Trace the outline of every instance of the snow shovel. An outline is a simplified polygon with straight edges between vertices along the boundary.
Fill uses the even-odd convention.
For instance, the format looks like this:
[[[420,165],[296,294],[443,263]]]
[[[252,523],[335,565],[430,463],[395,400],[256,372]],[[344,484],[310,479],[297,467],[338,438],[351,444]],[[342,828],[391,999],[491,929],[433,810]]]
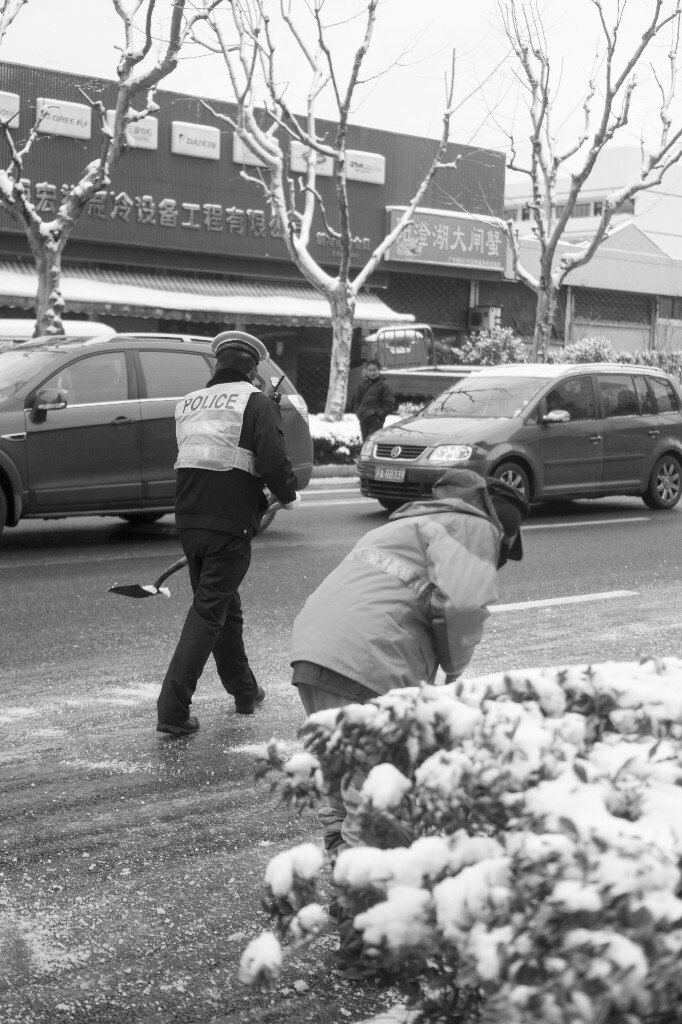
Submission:
[[[171,597],[169,588],[160,586],[166,579],[180,569],[187,565],[187,558],[183,556],[163,571],[151,584],[145,585],[136,584],[124,585],[115,585],[108,588],[109,592],[132,598],[145,598],[161,594],[165,597]],[[282,503],[276,500],[269,504],[266,514],[282,508]]]
[[[156,595],[161,594],[166,597],[170,597],[170,590],[166,587],[160,586],[170,575],[187,565],[187,558],[183,556],[163,571],[157,579],[152,583],[148,585],[133,584],[127,585],[115,585],[108,588],[108,591],[117,594],[132,598],[145,598]]]

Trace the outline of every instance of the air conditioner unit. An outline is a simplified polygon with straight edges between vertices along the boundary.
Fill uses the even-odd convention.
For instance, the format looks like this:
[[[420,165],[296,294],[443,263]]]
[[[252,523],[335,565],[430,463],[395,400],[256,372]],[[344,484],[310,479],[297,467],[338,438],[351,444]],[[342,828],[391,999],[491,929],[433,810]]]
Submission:
[[[469,310],[468,321],[468,327],[470,331],[483,330],[490,330],[501,325],[501,307],[487,306],[477,306]]]

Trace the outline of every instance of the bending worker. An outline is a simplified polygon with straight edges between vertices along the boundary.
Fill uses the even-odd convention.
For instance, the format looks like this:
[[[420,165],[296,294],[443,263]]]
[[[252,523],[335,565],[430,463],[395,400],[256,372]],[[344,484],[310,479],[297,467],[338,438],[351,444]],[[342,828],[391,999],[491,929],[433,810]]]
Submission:
[[[450,682],[463,673],[480,641],[489,606],[497,600],[496,572],[508,559],[521,560],[523,552],[520,528],[529,506],[512,486],[467,470],[448,470],[433,487],[434,500],[410,502],[391,515],[388,523],[368,532],[310,596],[294,622],[291,655],[293,678],[307,714],[353,703],[363,703],[394,688],[433,683],[439,665]],[[333,857],[342,846],[359,844],[359,831],[354,815],[362,779],[356,777],[338,792],[329,791],[318,816],[325,827],[325,847]]]
[[[217,358],[216,372],[205,388],[190,393],[176,406],[176,428],[178,447],[175,519],[180,542],[186,556],[194,598],[164,679],[157,704],[158,716],[157,731],[179,735],[197,732],[200,721],[189,711],[198,680],[212,652],[221,684],[234,699],[237,713],[250,715],[265,696],[250,667],[243,643],[243,620],[238,589],[249,568],[252,536],[258,532],[260,519],[268,507],[263,485],[289,510],[298,507],[297,481],[287,452],[279,406],[253,385],[259,361],[269,355],[261,340],[238,330],[219,333],[210,346]]]

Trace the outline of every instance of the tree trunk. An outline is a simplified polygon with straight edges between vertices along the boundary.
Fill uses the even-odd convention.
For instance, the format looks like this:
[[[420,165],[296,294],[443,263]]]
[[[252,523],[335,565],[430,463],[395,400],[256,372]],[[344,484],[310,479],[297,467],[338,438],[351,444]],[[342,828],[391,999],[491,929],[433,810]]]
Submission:
[[[346,408],[351,346],[356,298],[350,283],[340,282],[330,298],[332,325],[332,348],[329,386],[324,416],[333,421],[341,420]]]
[[[36,321],[35,336],[42,335],[64,335],[64,330],[61,318],[64,307],[64,302],[61,292],[61,264],[62,246],[43,244],[40,251],[36,256],[36,265],[38,276],[38,285],[36,301]]]
[[[550,277],[547,285],[541,285],[537,292],[536,314],[532,353],[532,361],[541,362],[546,362],[557,305],[557,292]]]

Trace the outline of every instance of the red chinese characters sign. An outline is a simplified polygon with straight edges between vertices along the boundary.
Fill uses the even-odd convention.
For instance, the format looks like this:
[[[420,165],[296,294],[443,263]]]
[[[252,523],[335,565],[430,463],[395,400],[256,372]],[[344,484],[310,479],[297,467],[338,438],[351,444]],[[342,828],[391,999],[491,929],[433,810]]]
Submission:
[[[507,252],[507,239],[503,225],[496,219],[463,214],[452,214],[442,211],[417,209],[410,222],[386,254],[386,259],[393,262],[426,263],[505,271]],[[393,230],[405,209],[389,207],[389,230]]]

